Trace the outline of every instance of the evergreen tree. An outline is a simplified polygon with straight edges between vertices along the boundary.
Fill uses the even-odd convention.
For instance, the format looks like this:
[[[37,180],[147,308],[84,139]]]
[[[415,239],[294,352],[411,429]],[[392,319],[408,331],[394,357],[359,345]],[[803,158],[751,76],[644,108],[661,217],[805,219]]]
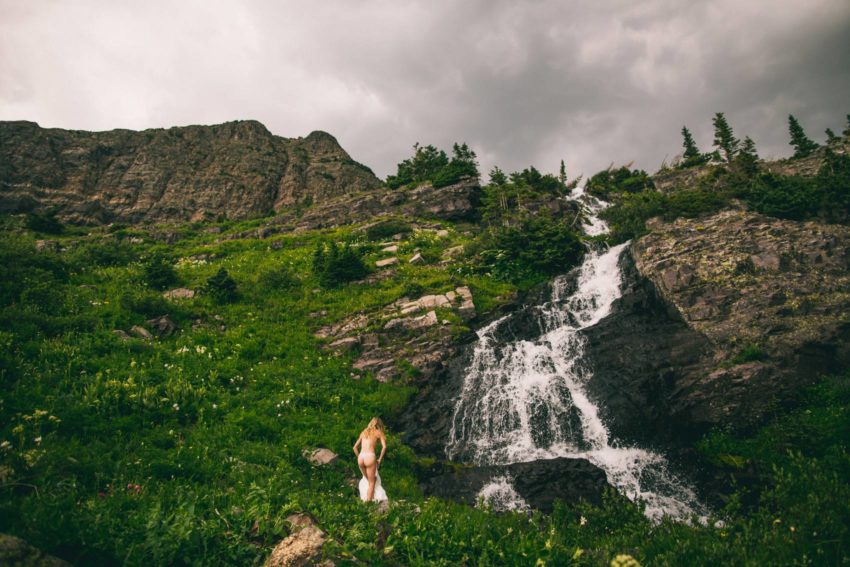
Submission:
[[[795,152],[792,158],[801,158],[812,154],[819,146],[819,145],[807,137],[802,127],[793,115],[789,115],[788,121],[789,121],[790,144],[795,148]]]
[[[743,172],[750,176],[755,175],[758,171],[758,167],[757,163],[759,159],[754,142],[749,136],[746,136],[743,142],[741,149],[736,157],[736,161]]]
[[[850,137],[850,114],[848,114],[846,118],[847,118],[847,123],[845,128],[842,133],[844,137]]]
[[[696,145],[694,140],[690,132],[684,125],[681,131],[683,138],[683,145],[684,149],[682,165],[684,167],[690,167],[695,165],[699,165],[705,162],[705,158],[701,153]]]
[[[828,145],[832,145],[840,141],[840,139],[830,128],[826,128],[825,132],[827,137],[827,143]]]
[[[489,174],[490,180],[491,185],[501,186],[507,184],[507,176],[498,166],[494,166],[491,170]]]
[[[218,272],[207,280],[206,291],[213,299],[217,303],[228,303],[234,301],[237,296],[237,286],[235,281],[224,268],[220,268]]]
[[[560,163],[559,176],[559,180],[562,185],[566,185],[567,177],[565,166],[565,164],[563,160],[562,159]]]
[[[723,113],[717,112],[713,120],[713,125],[715,130],[714,135],[714,144],[722,153],[724,158],[727,163],[731,162],[739,150],[740,141],[734,137],[733,131],[726,119]]]

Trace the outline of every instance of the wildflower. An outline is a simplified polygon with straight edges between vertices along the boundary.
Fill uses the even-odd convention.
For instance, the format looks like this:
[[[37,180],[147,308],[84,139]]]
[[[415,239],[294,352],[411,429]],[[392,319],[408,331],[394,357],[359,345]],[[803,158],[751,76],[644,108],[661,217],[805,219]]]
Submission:
[[[587,524],[587,519],[583,516],[581,516],[579,522],[580,526],[583,526]]]
[[[0,449],[4,450],[5,451],[10,450],[12,447],[11,443],[7,440],[4,440],[0,445]]]
[[[174,403],[172,407],[174,411],[179,411],[180,409],[179,405],[178,403]]]
[[[213,403],[212,406],[213,409],[217,409],[217,404]]]
[[[40,444],[42,441],[42,436],[37,436],[39,437],[34,438],[34,442],[37,444]]]

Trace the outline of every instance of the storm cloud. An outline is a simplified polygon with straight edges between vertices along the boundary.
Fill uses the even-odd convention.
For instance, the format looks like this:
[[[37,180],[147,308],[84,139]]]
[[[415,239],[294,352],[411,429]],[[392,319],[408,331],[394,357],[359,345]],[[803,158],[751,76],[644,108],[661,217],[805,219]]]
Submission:
[[[628,162],[651,171],[680,152],[682,124],[690,126],[701,148],[708,150],[712,140],[711,116],[723,110],[739,137],[752,136],[763,157],[788,156],[787,114],[796,114],[812,138],[822,140],[826,126],[840,132],[850,108],[850,2],[840,0],[574,1],[425,0],[303,1],[30,1],[0,0],[0,120],[34,120],[46,127],[97,130],[217,123],[237,119],[257,119],[280,136],[297,137],[319,128],[335,135],[352,156],[385,177],[409,153],[414,142],[431,143],[448,149],[453,141],[467,141],[478,154],[484,172],[495,164],[509,171],[532,165],[553,173],[564,158],[570,176]]]

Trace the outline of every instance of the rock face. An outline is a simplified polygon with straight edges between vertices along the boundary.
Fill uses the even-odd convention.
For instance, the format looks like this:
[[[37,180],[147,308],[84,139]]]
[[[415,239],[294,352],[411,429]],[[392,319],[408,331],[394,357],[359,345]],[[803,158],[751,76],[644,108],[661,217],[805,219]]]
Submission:
[[[19,538],[5,534],[0,534],[0,565],[11,567],[70,567],[70,563],[52,556],[48,555],[33,547],[23,540]]]
[[[293,533],[279,543],[265,562],[264,567],[299,567],[313,565],[318,565],[321,558],[326,535],[313,521],[309,516],[302,514],[290,515],[287,519],[292,527]],[[324,564],[334,565],[330,561]]]
[[[58,208],[61,219],[78,223],[194,221],[224,217],[236,219],[254,217],[306,203],[320,203],[337,196],[377,188],[381,183],[368,168],[352,160],[331,135],[317,131],[304,138],[288,139],[273,135],[257,121],[240,121],[211,126],[194,126],[138,131],[120,130],[92,132],[45,129],[32,122],[0,122],[0,212],[14,212]]]
[[[822,373],[836,372],[850,364],[850,227],[780,220],[731,209],[705,219],[681,219],[671,223],[654,223],[650,234],[631,245],[634,267],[629,285],[610,317],[588,331],[590,357],[595,373],[589,387],[602,406],[613,431],[625,438],[656,440],[662,432],[691,439],[708,428],[721,425],[743,428],[760,423],[779,404],[785,403]]]
[[[486,466],[482,467],[450,465],[439,463],[426,472],[423,487],[426,494],[454,500],[469,505],[476,504],[480,491],[491,481],[500,477],[509,477],[513,487],[529,506],[547,513],[551,512],[555,501],[575,502],[581,499],[596,503],[601,502],[602,493],[608,485],[605,473],[585,459],[558,458],[499,466]]]

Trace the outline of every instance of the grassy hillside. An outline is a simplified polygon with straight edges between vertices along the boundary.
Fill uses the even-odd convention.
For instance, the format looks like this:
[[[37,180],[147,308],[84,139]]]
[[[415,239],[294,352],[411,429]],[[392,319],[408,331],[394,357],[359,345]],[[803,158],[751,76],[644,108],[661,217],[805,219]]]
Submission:
[[[850,462],[846,450],[850,421],[850,378],[833,378],[808,395],[788,419],[780,419],[749,440],[718,433],[699,446],[703,455],[733,477],[748,466],[758,469],[756,506],[747,508],[737,496],[705,527],[666,523],[654,526],[643,517],[639,506],[612,494],[601,507],[565,502],[550,516],[494,513],[423,497],[415,479],[417,459],[392,430],[382,478],[394,505],[384,514],[358,500],[350,483],[359,474],[350,447],[371,415],[390,417],[403,409],[414,389],[408,384],[351,378],[351,354],[330,353],[313,334],[318,327],[392,302],[410,293],[434,293],[470,285],[479,314],[491,309],[518,287],[490,277],[470,260],[438,265],[441,250],[461,244],[482,247],[464,227],[443,223],[450,235],[439,238],[433,229],[410,232],[399,244],[400,265],[388,276],[323,288],[311,268],[317,243],[348,242],[363,253],[367,266],[386,256],[361,227],[254,238],[233,238],[257,227],[260,221],[179,227],[179,240],[167,245],[151,237],[155,231],[114,227],[85,232],[75,228],[53,239],[64,251],[36,250],[37,233],[25,228],[20,217],[5,218],[0,243],[2,275],[0,326],[0,529],[75,563],[146,565],[260,564],[289,528],[283,520],[290,512],[309,511],[331,538],[325,549],[336,561],[362,564],[517,565],[607,564],[624,553],[645,564],[838,564],[850,557]],[[152,258],[163,255],[175,261],[176,279],[168,287],[202,288],[223,267],[236,282],[238,295],[234,302],[219,303],[203,292],[192,299],[168,300],[150,286]],[[168,313],[179,329],[171,336],[148,340],[116,334]],[[321,446],[339,453],[340,461],[324,467],[312,467],[302,452]],[[416,248],[430,261],[423,266],[407,263]],[[458,336],[468,331],[459,319],[449,319]]]

